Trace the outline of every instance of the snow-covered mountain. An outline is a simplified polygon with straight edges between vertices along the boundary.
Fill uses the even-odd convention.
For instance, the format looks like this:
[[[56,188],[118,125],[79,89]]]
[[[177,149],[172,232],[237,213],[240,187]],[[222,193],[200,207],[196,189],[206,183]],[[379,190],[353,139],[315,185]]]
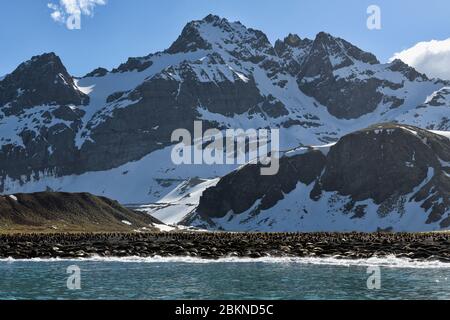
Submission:
[[[286,153],[282,159],[279,173],[275,176],[258,176],[259,164],[250,164],[229,174],[204,191],[197,208],[191,212],[182,223],[203,228],[242,231],[378,231],[382,230],[405,231],[432,231],[450,228],[450,140],[446,137],[415,127],[395,124],[381,124],[344,136],[334,145],[323,148],[304,147]]]
[[[210,15],[201,20],[188,23],[174,43],[165,51],[131,59],[111,71],[100,67],[81,78],[71,77],[56,54],[46,54],[32,58],[0,81],[0,191],[5,194],[48,190],[63,191],[83,191],[116,199],[123,203],[163,203],[171,193],[190,181],[209,181],[225,175],[238,168],[234,165],[217,165],[175,166],[171,160],[171,133],[178,128],[192,129],[195,120],[202,120],[205,128],[280,128],[281,150],[310,145],[321,145],[335,142],[344,135],[377,123],[397,122],[434,130],[448,131],[449,83],[436,79],[430,79],[398,60],[383,65],[372,55],[344,40],[322,32],[313,39],[304,39],[292,34],[272,45],[263,32],[246,27],[239,22],[231,22],[216,16]]]

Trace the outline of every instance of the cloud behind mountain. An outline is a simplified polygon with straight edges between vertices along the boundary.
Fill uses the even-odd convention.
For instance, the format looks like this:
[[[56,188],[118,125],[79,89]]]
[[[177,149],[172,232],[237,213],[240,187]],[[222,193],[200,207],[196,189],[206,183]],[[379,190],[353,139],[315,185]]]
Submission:
[[[408,49],[394,54],[391,60],[399,59],[415,68],[420,72],[427,74],[430,77],[435,77],[450,80],[450,38],[442,41],[437,40],[433,40],[426,42],[421,42]]]

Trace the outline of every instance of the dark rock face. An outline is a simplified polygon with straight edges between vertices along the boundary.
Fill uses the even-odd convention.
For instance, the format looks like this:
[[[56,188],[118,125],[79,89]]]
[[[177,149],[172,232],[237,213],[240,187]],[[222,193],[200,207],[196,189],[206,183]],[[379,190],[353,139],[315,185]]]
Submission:
[[[6,76],[0,83],[0,102],[1,110],[7,115],[20,113],[23,109],[41,105],[83,105],[88,103],[89,97],[77,89],[73,79],[69,74],[59,58],[54,53],[50,53],[39,56],[35,56],[29,61],[22,64],[12,73]]]
[[[120,73],[134,71],[140,72],[150,67],[153,63],[153,62],[147,59],[143,58],[129,58],[127,62],[123,64],[120,65],[117,69],[113,69],[111,73]]]
[[[374,55],[370,53],[365,52],[348,42],[342,39],[333,37],[329,34],[324,32],[320,32],[316,37],[312,46],[312,55],[322,55],[326,49],[328,52],[328,57],[340,58],[337,62],[333,63],[334,67],[336,68],[344,66],[348,66],[353,64],[353,59],[365,63],[374,65],[380,63]]]
[[[311,45],[312,45],[313,41],[309,39],[301,39],[298,35],[294,34],[289,34],[283,41],[281,40],[277,40],[274,47],[277,54],[282,57],[292,57],[291,54],[292,54],[294,50],[293,49],[295,48],[307,50],[310,49]]]
[[[108,70],[100,67],[85,75],[83,78],[94,77],[101,77],[105,76],[108,72]]]
[[[443,88],[436,93],[428,103],[429,106],[437,107],[441,106],[445,106],[448,101],[450,101],[450,88]]]
[[[20,135],[22,138],[25,148],[11,144],[3,145],[0,151],[0,176],[4,177],[7,175],[12,178],[18,179],[22,176],[27,176],[29,179],[34,173],[46,171],[52,172],[58,176],[70,173],[79,172],[82,164],[79,161],[79,150],[75,147],[74,142],[75,135],[72,128],[61,124],[58,124],[48,128],[42,128],[38,136],[33,130],[24,130]],[[0,183],[0,190],[3,190],[3,179]],[[72,124],[76,127],[76,121]]]
[[[81,108],[89,102],[89,97],[83,93],[76,87],[74,79],[70,76],[59,58],[53,53],[34,57],[29,61],[22,64],[12,73],[0,82],[0,107],[5,116],[13,115],[23,116],[20,121],[30,122],[18,134],[22,140],[23,146],[5,143],[0,146],[0,190],[3,190],[3,180],[6,175],[17,178],[24,174],[30,176],[34,172],[49,170],[59,174],[71,171],[77,167],[78,152],[74,144],[75,135],[81,123],[81,119],[86,112]],[[26,116],[22,115],[30,108],[43,105],[47,106],[36,112],[42,114],[40,119],[36,117],[36,113]]]
[[[80,160],[84,167],[99,170],[113,168],[134,159],[140,159],[151,152],[171,144],[171,133],[178,128],[191,128],[197,115],[196,110],[192,104],[181,104],[176,99],[176,94],[178,90],[178,83],[174,81],[154,78],[138,87],[130,94],[130,98],[137,102],[124,109],[116,109],[111,117],[107,119],[93,130],[91,136],[94,142],[87,141],[81,149]],[[123,151],[126,146],[126,152]]]
[[[197,79],[189,64],[185,63],[176,69],[170,68],[145,82],[130,93],[119,93],[107,99],[112,103],[126,98],[134,102],[126,108],[114,110],[112,116],[108,116],[100,125],[94,127],[88,124],[87,128],[92,129],[90,138],[95,142],[89,141],[85,142],[80,151],[74,150],[73,156],[77,159],[74,168],[78,174],[87,170],[104,170],[114,168],[127,162],[142,158],[152,152],[172,144],[171,139],[172,132],[179,128],[184,128],[193,132],[194,121],[200,118],[197,108],[201,107],[212,112],[230,116],[248,111],[249,106],[256,106],[265,101],[261,96],[253,81],[245,82],[238,79],[233,82],[224,79],[220,82],[202,82]],[[183,80],[182,84],[169,76],[176,72]],[[204,128],[217,127],[212,123],[204,121]],[[280,106],[274,104],[274,112],[279,111]]]
[[[312,47],[313,41],[309,39],[301,39],[298,35],[290,34],[282,41],[277,39],[274,47],[276,54],[286,62],[285,70],[292,76],[296,76],[300,71],[304,61],[310,51]]]
[[[321,104],[325,105],[330,113],[338,118],[350,119],[359,117],[370,112],[374,111],[383,98],[382,94],[376,91],[381,84],[380,80],[372,79],[366,82],[358,82],[353,85],[351,91],[344,93],[348,86],[345,80],[336,81],[331,77],[322,85],[318,85],[319,79],[316,83],[300,84],[301,89],[307,94],[316,98]],[[330,88],[330,90],[325,89],[325,87]]]
[[[74,109],[67,106],[62,106],[57,108],[52,111],[52,115],[57,118],[60,119],[71,122],[79,120],[85,113],[86,112],[80,109]]]
[[[337,191],[342,195],[351,195],[355,201],[373,199],[378,205],[393,195],[408,194],[426,178],[430,167],[438,169],[440,165],[436,156],[437,152],[421,141],[419,137],[399,127],[386,125],[376,129],[363,130],[343,137],[336,146],[332,148],[328,156],[326,169],[321,181],[322,186],[325,191]],[[420,135],[431,140],[441,137],[421,131]]]
[[[417,71],[413,68],[409,66],[402,61],[398,59],[397,59],[392,62],[390,67],[389,68],[390,70],[398,72],[401,72],[408,80],[413,81],[417,79],[420,79],[421,81],[425,81],[429,80],[427,76],[424,74],[422,74]]]
[[[429,215],[426,223],[433,223],[441,221],[441,228],[449,226],[447,217],[450,210],[450,179],[446,172],[449,170],[446,164],[450,158],[450,140],[446,138],[412,126],[400,126],[393,124],[384,124],[351,134],[341,139],[328,155],[326,169],[312,195],[319,201],[321,191],[335,191],[344,196],[350,196],[354,202],[372,199],[380,208],[387,207],[392,203],[404,196],[415,192],[408,201],[414,201],[422,204],[423,212]],[[426,182],[418,191],[417,187]],[[354,209],[352,202],[349,209]]]
[[[206,40],[202,38],[197,27],[199,21],[193,21],[186,25],[182,31],[181,35],[178,38],[165,52],[172,54],[189,52],[201,49],[206,50],[211,49],[211,45]],[[215,17],[211,15],[207,17],[212,19]]]
[[[264,102],[262,105],[261,109],[269,116],[273,118],[277,118],[283,116],[285,116],[289,114],[288,110],[285,108],[284,104],[273,97],[269,96]]]
[[[249,79],[249,81],[245,82],[236,77],[233,82],[223,76],[221,79],[211,79],[216,81],[203,82],[198,79],[190,64],[183,64],[178,68],[169,70],[160,76],[170,78],[170,72],[177,72],[183,80],[180,89],[177,83],[176,88],[178,95],[173,101],[173,103],[182,106],[190,106],[191,108],[202,107],[214,113],[218,113],[227,116],[231,116],[237,114],[243,114],[264,101],[253,79]],[[149,91],[144,85],[137,90],[145,91]],[[155,81],[160,81],[156,78]],[[144,92],[144,98],[146,97]]]
[[[375,56],[361,50],[342,39],[335,38],[325,33],[319,33],[312,44],[308,56],[304,58],[298,78],[299,87],[302,91],[318,100],[321,104],[325,105],[330,113],[336,117],[350,119],[359,117],[375,110],[384,96],[376,90],[382,85],[383,81],[373,78],[366,81],[355,79],[336,79],[333,72],[338,69],[350,66],[354,64],[354,60],[372,65],[379,63]]]
[[[9,144],[2,144],[0,150],[0,174],[2,178],[7,174],[12,177],[19,177],[24,174],[30,174],[35,170],[54,170],[61,173],[73,166],[77,159],[73,141],[84,111],[78,108],[72,108],[68,105],[82,106],[89,102],[89,97],[83,93],[76,87],[74,79],[70,76],[59,58],[53,53],[36,56],[21,65],[12,73],[0,81],[0,107],[5,116],[14,115],[19,115],[28,109],[37,106],[48,105],[48,110],[42,113],[41,121],[44,125],[37,131],[30,125],[40,125],[36,119],[19,133],[25,147]],[[60,122],[67,121],[68,126],[58,122],[54,126],[49,126],[53,121]],[[0,191],[3,187],[3,178],[0,184]]]
[[[283,193],[286,194],[294,190],[299,182],[308,185],[315,181],[322,171],[325,164],[325,157],[320,151],[313,151],[303,155],[299,155],[292,157],[285,157],[280,160],[280,170],[276,176],[261,176],[260,173],[261,166],[254,164],[248,165],[242,169],[224,177],[215,187],[206,190],[203,194],[199,205],[197,211],[200,215],[211,218],[219,218],[224,216],[230,211],[239,214],[251,208],[259,198],[261,200],[261,204],[255,212],[271,208],[277,203],[284,198]]]

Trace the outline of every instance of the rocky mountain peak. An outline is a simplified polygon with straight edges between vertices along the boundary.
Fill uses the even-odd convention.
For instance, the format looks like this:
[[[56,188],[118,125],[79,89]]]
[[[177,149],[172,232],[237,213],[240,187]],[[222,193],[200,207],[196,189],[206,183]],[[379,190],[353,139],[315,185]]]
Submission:
[[[101,67],[99,67],[88,73],[84,76],[83,77],[83,78],[96,77],[102,77],[106,75],[109,71],[105,68]]]
[[[290,49],[296,48],[299,49],[303,49],[310,48],[310,47],[313,42],[312,40],[305,38],[306,39],[301,39],[298,35],[294,34],[290,34],[282,40],[277,40],[275,43],[275,49],[278,55],[280,56],[284,56],[284,53]]]
[[[312,46],[312,56],[318,56],[327,60],[333,69],[337,69],[354,64],[355,60],[365,63],[372,64],[378,64],[380,63],[374,55],[360,49],[348,42],[340,38],[331,35],[325,32],[321,32],[317,34]]]
[[[40,73],[43,77],[52,76],[59,76],[59,79],[56,79],[56,81],[63,81],[70,85],[75,85],[72,76],[68,72],[61,60],[55,53],[51,52],[49,53],[45,53],[41,55],[34,56],[28,61],[23,63],[10,75],[11,77],[18,76],[25,74],[30,74]]]
[[[200,50],[224,50],[241,59],[257,56],[261,53],[274,54],[273,48],[267,37],[263,32],[251,28],[247,28],[239,22],[231,22],[226,19],[210,14],[203,19],[190,22],[185,26],[181,34],[178,38],[166,52],[173,54],[183,52],[185,53]]]
[[[297,47],[301,45],[302,44],[302,40],[298,35],[294,34],[290,34],[284,39],[284,43],[288,45],[293,47]]]
[[[181,34],[173,44],[165,51],[170,54],[185,53],[200,50],[206,50],[211,49],[211,45],[201,37],[199,30],[196,27],[196,22],[191,22],[184,27]]]
[[[60,59],[55,53],[51,52],[52,53],[45,53],[41,55],[34,56],[29,60],[20,64],[11,74],[4,76],[4,81],[10,80],[24,74],[31,74],[36,72],[40,72],[44,74],[44,75],[51,74],[55,75],[60,74],[69,82],[74,83]]]
[[[33,56],[30,61],[32,63],[49,63],[54,64],[52,63],[58,64],[61,68],[62,64],[62,63],[60,59],[56,54],[55,52],[51,52],[47,53],[44,53],[40,55]]]
[[[350,119],[359,117],[375,110],[382,101],[382,95],[378,89],[383,85],[383,80],[387,79],[384,84],[393,88],[398,88],[398,84],[388,83],[389,79],[383,76],[379,77],[374,77],[376,70],[373,66],[380,64],[376,57],[372,54],[364,51],[344,40],[333,36],[322,31],[316,37],[303,60],[297,79],[300,89],[308,95],[313,97],[326,107],[331,114],[338,118]]]
[[[215,28],[221,29],[227,31],[233,31],[228,21],[219,17],[215,15],[210,14],[201,20],[195,20],[188,23],[186,25],[183,29],[180,36],[177,39],[166,52],[171,54],[180,53],[184,53],[199,50],[207,50],[212,49],[212,44],[208,41],[208,37],[202,31],[202,27],[209,26]]]
[[[0,83],[0,106],[5,113],[8,114],[20,112],[24,108],[47,104],[52,105],[81,105],[88,102],[88,97],[78,89],[73,78],[68,72],[58,56],[54,53],[46,53],[41,55],[32,57],[29,61],[23,63],[14,71],[3,79]]]
[[[401,60],[400,59],[396,59],[392,61],[390,67],[389,65],[389,69],[396,72],[400,72],[411,81],[418,79],[425,81],[429,80],[427,76],[424,74],[419,73],[419,72],[412,67],[405,63]]]
[[[140,72],[150,67],[153,63],[149,58],[150,57],[142,57],[144,58],[136,57],[130,57],[127,61],[127,62],[122,64],[117,68],[112,70],[112,73],[120,73],[134,71]]]
[[[207,23],[216,24],[228,24],[228,20],[224,18],[222,18],[218,16],[213,14],[210,14],[201,20]]]
[[[284,60],[287,67],[286,69],[289,74],[294,75],[298,74],[300,70],[304,60],[309,52],[311,48],[313,41],[307,38],[301,39],[298,35],[294,34],[290,34],[282,40],[277,40],[274,47],[277,55]]]

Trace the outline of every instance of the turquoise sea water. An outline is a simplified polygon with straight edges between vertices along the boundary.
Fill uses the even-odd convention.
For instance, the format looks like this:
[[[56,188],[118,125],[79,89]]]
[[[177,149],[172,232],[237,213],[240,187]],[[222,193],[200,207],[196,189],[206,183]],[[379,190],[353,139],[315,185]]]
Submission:
[[[156,258],[144,259],[103,259],[60,261],[55,260],[41,261],[22,261],[4,260],[0,261],[0,299],[203,299],[388,299],[450,299],[450,265],[433,262],[421,263],[396,259],[376,259],[349,262],[331,259],[266,259],[257,261],[232,259],[206,263],[205,261],[179,258],[170,259]],[[380,266],[381,290],[371,290],[367,288],[368,266]],[[80,278],[81,290],[69,290],[67,286],[68,273],[67,268],[74,265],[80,267]]]

